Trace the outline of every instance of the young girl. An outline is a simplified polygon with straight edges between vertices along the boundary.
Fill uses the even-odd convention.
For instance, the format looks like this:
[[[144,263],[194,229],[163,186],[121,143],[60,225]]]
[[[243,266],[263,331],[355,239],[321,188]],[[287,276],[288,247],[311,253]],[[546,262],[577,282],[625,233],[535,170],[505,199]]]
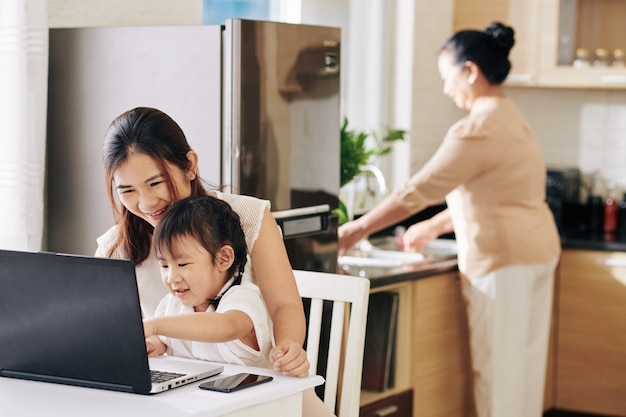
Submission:
[[[144,328],[149,356],[157,356],[166,353],[177,356],[271,368],[269,353],[273,343],[271,320],[257,286],[241,279],[245,267],[247,250],[244,236],[239,217],[226,202],[209,196],[187,197],[175,203],[161,219],[154,232],[153,246],[161,267],[161,275],[163,283],[169,292],[158,305],[155,316],[144,320]]]

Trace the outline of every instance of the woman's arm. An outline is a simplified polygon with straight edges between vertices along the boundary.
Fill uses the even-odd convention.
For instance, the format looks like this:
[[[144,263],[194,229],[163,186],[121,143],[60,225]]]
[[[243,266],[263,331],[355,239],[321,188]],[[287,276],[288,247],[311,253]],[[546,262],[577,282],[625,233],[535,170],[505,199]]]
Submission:
[[[339,227],[338,236],[339,254],[343,255],[358,242],[362,239],[373,233],[395,224],[409,217],[412,213],[399,204],[395,199],[393,195],[387,197],[381,202],[364,215]]]
[[[276,369],[288,374],[298,376],[307,376],[309,366],[303,346],[306,330],[306,325],[302,301],[297,288],[291,265],[289,261],[283,239],[276,222],[270,211],[266,208],[258,237],[254,245],[251,257],[257,283],[267,307],[272,320],[276,345],[270,353],[270,357]]]

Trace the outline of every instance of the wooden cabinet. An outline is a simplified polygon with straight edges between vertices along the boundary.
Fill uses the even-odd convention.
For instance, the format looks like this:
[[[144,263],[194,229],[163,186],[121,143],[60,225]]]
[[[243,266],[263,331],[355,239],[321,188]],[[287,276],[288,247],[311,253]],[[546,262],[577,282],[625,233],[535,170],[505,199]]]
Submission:
[[[413,286],[414,315],[412,324],[411,351],[411,381],[414,391],[414,415],[422,417],[468,416],[472,407],[471,379],[467,320],[457,272],[417,280]]]
[[[603,88],[626,88],[626,68],[576,68],[572,66],[576,48],[585,48],[592,53],[599,48],[607,49],[610,53],[616,49],[626,50],[626,26],[623,21],[626,16],[626,0],[541,0],[540,12],[541,20],[541,35],[539,49],[539,82],[540,86],[557,87]]]
[[[481,29],[494,20],[500,21],[513,27],[516,32],[516,42],[511,52],[512,69],[505,85],[514,86],[622,89],[626,88],[626,68],[576,68],[572,66],[576,48],[584,48],[590,50],[592,54],[598,48],[603,48],[612,53],[616,48],[626,50],[626,27],[624,20],[626,13],[626,0],[454,0],[454,30],[468,28]]]
[[[555,407],[561,409],[615,416],[626,416],[626,253],[568,249],[563,251],[560,270],[558,308],[557,353]]]
[[[544,399],[543,410],[546,411],[555,408],[555,378],[557,359],[557,338],[558,318],[557,314],[558,310],[558,299],[559,273],[560,264],[559,264],[555,273],[553,300],[550,328],[549,332],[548,359],[547,357],[545,384],[544,391]]]
[[[372,291],[397,291],[399,294],[397,338],[397,352],[395,362],[395,381],[394,388],[379,392],[361,391],[361,410],[380,409],[385,400],[411,389],[413,394],[412,416],[427,417],[469,416],[472,407],[470,362],[469,357],[467,321],[457,273],[451,272],[413,281],[377,288]]]
[[[538,82],[538,59],[537,48],[540,31],[539,0],[455,0],[454,27],[455,31],[468,28],[475,29],[482,29],[495,20],[514,27],[516,42],[510,56],[512,68],[506,82],[507,85],[535,86]]]

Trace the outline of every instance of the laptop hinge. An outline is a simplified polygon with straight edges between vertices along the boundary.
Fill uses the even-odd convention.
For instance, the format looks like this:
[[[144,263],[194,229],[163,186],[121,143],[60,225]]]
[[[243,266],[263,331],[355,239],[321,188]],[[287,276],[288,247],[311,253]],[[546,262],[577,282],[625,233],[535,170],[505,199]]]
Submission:
[[[0,375],[7,377],[21,379],[54,383],[77,386],[111,390],[127,392],[135,392],[130,385],[93,381],[90,381],[73,378],[46,375],[4,369],[0,371]]]

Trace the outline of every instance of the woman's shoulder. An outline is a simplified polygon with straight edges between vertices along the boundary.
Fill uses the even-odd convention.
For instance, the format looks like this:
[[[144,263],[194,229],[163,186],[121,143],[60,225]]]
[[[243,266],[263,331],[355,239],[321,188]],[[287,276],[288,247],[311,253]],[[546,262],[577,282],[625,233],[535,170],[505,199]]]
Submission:
[[[114,225],[96,239],[97,244],[99,249],[101,253],[108,253],[117,240],[119,232],[119,225]]]
[[[215,191],[216,196],[217,198],[227,202],[233,209],[235,211],[239,213],[249,211],[250,209],[263,210],[271,208],[271,204],[269,200],[266,200],[251,196],[243,195],[232,194]]]
[[[455,123],[449,128],[445,139],[450,140],[459,140],[463,141],[467,140],[486,139],[486,137],[483,126],[483,121],[473,117],[471,115],[467,115]]]
[[[509,98],[505,97],[480,97],[474,104],[471,112],[452,125],[448,131],[447,137],[451,139],[474,140],[486,140],[492,136],[494,130],[499,130],[502,126],[503,119],[508,123],[518,117],[515,106]]]

